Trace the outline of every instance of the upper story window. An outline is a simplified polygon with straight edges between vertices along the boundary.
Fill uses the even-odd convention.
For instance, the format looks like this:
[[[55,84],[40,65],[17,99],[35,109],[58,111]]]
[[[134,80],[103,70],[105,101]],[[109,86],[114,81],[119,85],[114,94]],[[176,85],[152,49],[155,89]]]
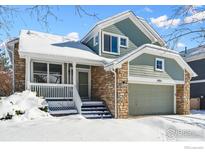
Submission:
[[[94,46],[95,46],[99,44],[99,35],[96,35],[93,40],[94,44],[93,42]]]
[[[158,71],[164,71],[164,59],[158,58],[156,58],[155,61],[155,70]]]
[[[102,46],[103,52],[111,54],[115,54],[119,55],[120,53],[120,49],[121,47],[126,48],[128,47],[128,38],[125,36],[123,36],[115,34],[104,32],[103,35],[102,44],[103,42]]]
[[[127,48],[128,46],[128,38],[124,37],[120,37],[120,47],[124,47]]]
[[[108,53],[118,54],[119,52],[119,48],[118,37],[117,36],[113,36],[108,34],[104,34],[104,47],[103,45],[104,52],[110,52]]]

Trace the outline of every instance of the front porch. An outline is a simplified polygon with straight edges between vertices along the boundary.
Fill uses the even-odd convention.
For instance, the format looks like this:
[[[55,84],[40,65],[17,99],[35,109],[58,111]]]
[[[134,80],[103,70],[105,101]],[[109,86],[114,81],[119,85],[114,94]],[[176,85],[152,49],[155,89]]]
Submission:
[[[47,60],[48,61],[42,60],[38,60],[27,58],[26,61],[26,89],[30,90],[37,93],[37,96],[43,97],[47,100],[48,104],[49,112],[53,115],[60,115],[77,114],[75,113],[83,114],[89,118],[97,117],[96,116],[90,115],[91,113],[95,115],[100,118],[104,117],[111,118],[112,116],[103,102],[99,100],[100,101],[95,102],[91,100],[91,65],[73,62],[69,63],[63,62],[55,62]]]

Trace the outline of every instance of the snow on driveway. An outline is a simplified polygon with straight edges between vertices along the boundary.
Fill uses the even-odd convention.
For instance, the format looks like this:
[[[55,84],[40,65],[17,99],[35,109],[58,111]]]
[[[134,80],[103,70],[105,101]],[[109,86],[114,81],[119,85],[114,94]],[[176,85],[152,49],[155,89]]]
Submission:
[[[11,120],[7,121],[0,121],[0,140],[3,141],[205,141],[205,114],[196,113],[198,114],[183,116],[174,115],[166,116],[150,116],[133,119],[120,119],[98,120],[89,120],[85,119],[79,115],[68,116],[64,117],[50,117],[39,119],[24,121],[15,122]]]

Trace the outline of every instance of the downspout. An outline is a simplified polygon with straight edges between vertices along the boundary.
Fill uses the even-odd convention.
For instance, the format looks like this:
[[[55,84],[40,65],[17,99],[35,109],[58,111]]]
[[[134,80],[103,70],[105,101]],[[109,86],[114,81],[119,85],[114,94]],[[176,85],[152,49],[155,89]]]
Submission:
[[[117,81],[116,72],[114,68],[112,68],[111,71],[114,75],[115,80],[114,78],[115,81],[113,82],[115,82],[114,85],[114,92],[115,98],[114,96],[115,110],[115,118],[119,117],[118,116],[117,105]]]

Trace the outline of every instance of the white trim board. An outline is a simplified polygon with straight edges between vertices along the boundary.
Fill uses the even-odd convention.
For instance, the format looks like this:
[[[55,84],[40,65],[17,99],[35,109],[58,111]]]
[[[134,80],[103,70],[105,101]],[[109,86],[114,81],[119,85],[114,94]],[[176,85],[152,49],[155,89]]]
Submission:
[[[190,81],[191,84],[198,83],[205,83],[205,79],[201,80],[198,80]]]
[[[184,84],[184,81],[173,80],[171,79],[155,78],[149,78],[139,77],[135,77],[129,76],[128,79],[128,83],[133,83],[142,84],[146,84],[161,85],[173,85],[180,84]]]
[[[51,55],[41,54],[34,54],[22,53],[22,52],[18,54],[20,54],[20,58],[32,57],[30,58],[35,59],[41,61],[47,61],[51,62],[64,63],[71,63],[75,62],[79,64],[86,65],[99,66],[103,66],[105,62],[96,60],[95,61],[93,60],[89,60],[82,58],[83,59],[79,58],[75,58],[63,56],[55,55],[56,56]]]

